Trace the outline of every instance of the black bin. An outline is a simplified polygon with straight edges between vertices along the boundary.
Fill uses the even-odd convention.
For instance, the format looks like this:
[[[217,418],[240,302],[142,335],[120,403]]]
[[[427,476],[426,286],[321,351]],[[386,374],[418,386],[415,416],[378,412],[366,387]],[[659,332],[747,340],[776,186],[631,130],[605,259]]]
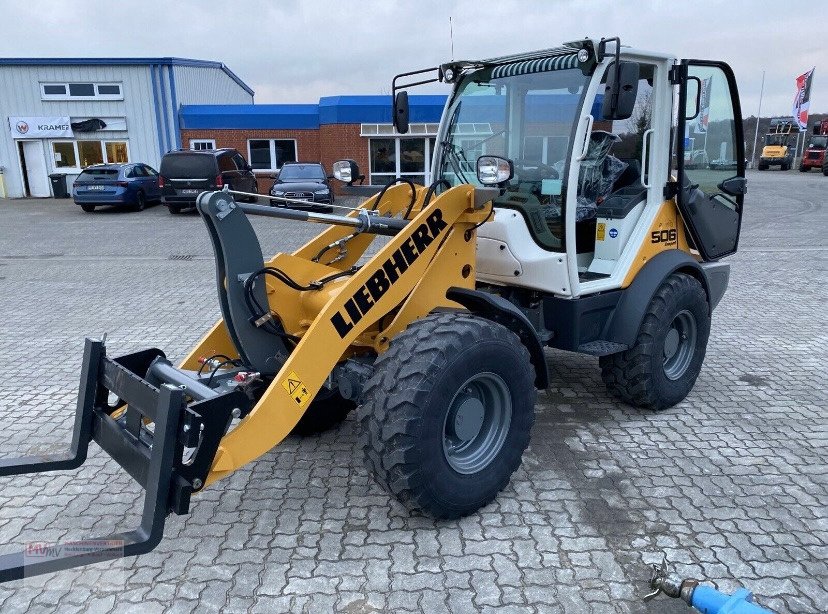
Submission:
[[[68,198],[69,194],[66,183],[66,174],[62,173],[49,174],[49,178],[51,183],[53,198]]]

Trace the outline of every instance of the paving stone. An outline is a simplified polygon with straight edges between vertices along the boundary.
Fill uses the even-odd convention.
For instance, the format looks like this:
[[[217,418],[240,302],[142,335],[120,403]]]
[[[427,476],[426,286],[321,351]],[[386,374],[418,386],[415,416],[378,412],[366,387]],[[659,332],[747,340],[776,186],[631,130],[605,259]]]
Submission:
[[[825,313],[828,272],[828,214],[823,176],[752,172],[739,253],[732,257],[731,285],[714,314],[706,360],[693,392],[685,401],[659,413],[619,404],[604,391],[595,357],[547,351],[552,385],[538,396],[532,443],[510,485],[485,509],[459,521],[441,522],[410,514],[372,481],[360,462],[355,418],[316,438],[290,438],[252,464],[194,497],[190,516],[168,518],[165,538],[153,554],[124,560],[125,587],[96,591],[103,567],[0,585],[1,612],[322,612],[546,612],[663,612],[682,604],[661,599],[643,605],[648,567],[665,553],[680,573],[718,582],[723,589],[750,588],[759,603],[778,611],[817,614],[828,604],[828,466],[824,458],[828,440],[828,338],[818,314]],[[4,426],[0,457],[64,450],[71,433],[83,338],[109,332],[109,352],[116,355],[155,346],[179,360],[218,317],[212,250],[197,216],[172,216],[156,206],[139,214],[108,212],[88,216],[66,201],[1,201],[0,209],[0,353],[4,358],[4,376],[0,382],[0,413]],[[140,518],[141,489],[113,462],[94,446],[80,471],[0,479],[0,545],[76,539],[132,528]],[[319,227],[254,218],[265,253],[298,249]],[[191,260],[168,260],[173,254],[192,254]]]

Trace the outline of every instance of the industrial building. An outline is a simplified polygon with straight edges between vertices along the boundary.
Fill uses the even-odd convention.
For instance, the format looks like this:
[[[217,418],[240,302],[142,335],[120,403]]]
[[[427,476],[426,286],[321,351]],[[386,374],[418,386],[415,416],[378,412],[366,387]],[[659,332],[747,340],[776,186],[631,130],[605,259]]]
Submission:
[[[430,184],[430,163],[438,126],[446,98],[442,95],[410,95],[410,131],[404,135],[396,133],[391,122],[391,96],[324,96],[315,104],[207,105],[184,105],[180,112],[181,139],[183,146],[193,149],[232,147],[243,153],[257,173],[266,177],[258,182],[260,190],[265,191],[269,186],[266,176],[272,174],[286,161],[303,161],[322,162],[328,171],[336,160],[348,158],[356,160],[366,177],[365,184],[384,184],[394,177],[406,177],[420,184]]]
[[[161,58],[0,58],[0,114],[7,125],[0,132],[0,197],[48,197],[51,193],[49,174],[65,173],[68,184],[87,165],[108,162],[143,162],[157,168],[164,152],[182,146],[179,109],[186,105],[252,105],[254,91],[221,62],[166,57]]]

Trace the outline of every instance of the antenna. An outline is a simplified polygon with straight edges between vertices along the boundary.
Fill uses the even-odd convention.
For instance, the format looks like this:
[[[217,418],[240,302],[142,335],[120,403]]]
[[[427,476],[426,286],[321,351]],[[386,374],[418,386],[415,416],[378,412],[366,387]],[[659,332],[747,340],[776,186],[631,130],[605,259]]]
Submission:
[[[454,61],[454,55],[453,34],[453,25],[452,18],[450,15],[449,19],[450,25],[450,33],[451,55],[451,60]]]

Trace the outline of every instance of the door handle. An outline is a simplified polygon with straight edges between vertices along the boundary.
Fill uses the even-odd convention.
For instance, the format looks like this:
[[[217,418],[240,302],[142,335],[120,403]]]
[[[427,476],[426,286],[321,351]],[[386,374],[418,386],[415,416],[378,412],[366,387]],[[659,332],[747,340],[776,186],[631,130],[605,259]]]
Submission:
[[[643,135],[641,160],[642,178],[642,185],[648,190],[651,186],[648,180],[649,178],[647,164],[647,162],[649,139],[654,131],[653,129],[647,129]]]

